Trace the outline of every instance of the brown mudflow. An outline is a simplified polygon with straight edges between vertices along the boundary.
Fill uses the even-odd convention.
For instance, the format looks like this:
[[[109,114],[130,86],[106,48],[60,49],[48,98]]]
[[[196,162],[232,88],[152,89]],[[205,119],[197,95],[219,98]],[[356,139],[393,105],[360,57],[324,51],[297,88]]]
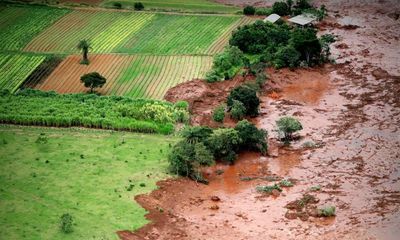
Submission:
[[[400,98],[400,46],[399,42],[400,24],[397,1],[318,1],[327,5],[331,16],[320,25],[322,32],[340,35],[340,40],[334,44],[333,52],[338,64],[314,69],[290,71],[268,69],[271,79],[262,97],[261,116],[251,120],[270,132],[269,156],[264,157],[254,153],[242,153],[234,166],[221,164],[204,170],[211,183],[205,186],[183,178],[159,182],[160,189],[149,194],[136,197],[137,201],[150,212],[147,216],[152,222],[136,232],[122,231],[118,235],[123,239],[311,239],[397,239],[400,234],[400,173]],[[194,115],[194,124],[208,124],[210,111],[222,101],[230,88],[244,80],[237,80],[211,86],[198,81],[180,85],[166,94],[168,100],[185,99],[190,101]],[[325,218],[288,214],[287,204],[303,197],[308,192],[319,200],[316,206],[334,205],[337,209],[337,217]],[[305,126],[300,139],[288,148],[283,148],[278,142],[274,131],[275,120],[283,115],[295,115]],[[284,188],[282,193],[269,196],[258,193],[254,187],[261,185],[270,185],[281,178],[296,180],[293,188]],[[318,147],[310,150],[302,146],[305,141],[313,141]],[[310,192],[310,187],[321,185],[321,191]]]

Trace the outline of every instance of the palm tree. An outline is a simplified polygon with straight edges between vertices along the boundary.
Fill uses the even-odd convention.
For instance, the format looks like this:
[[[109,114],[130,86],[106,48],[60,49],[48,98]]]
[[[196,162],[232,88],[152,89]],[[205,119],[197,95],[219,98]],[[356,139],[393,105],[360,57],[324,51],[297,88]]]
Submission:
[[[88,41],[84,39],[85,40],[82,40],[78,43],[77,48],[81,51],[83,55],[83,60],[82,58],[81,64],[88,64],[89,62],[88,57],[88,53],[90,49],[92,49],[89,42]]]

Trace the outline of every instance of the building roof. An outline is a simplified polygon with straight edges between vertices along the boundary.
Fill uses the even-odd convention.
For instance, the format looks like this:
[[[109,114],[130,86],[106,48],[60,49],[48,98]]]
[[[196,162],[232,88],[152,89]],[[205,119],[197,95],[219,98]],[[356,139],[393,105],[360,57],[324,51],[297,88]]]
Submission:
[[[280,16],[276,14],[273,14],[269,15],[266,19],[265,17],[264,22],[268,21],[272,23],[274,23],[281,18],[280,17]]]
[[[312,15],[299,15],[297,16],[296,16],[292,18],[288,19],[289,22],[290,20],[290,22],[298,24],[303,26],[308,24],[316,20],[316,18]]]

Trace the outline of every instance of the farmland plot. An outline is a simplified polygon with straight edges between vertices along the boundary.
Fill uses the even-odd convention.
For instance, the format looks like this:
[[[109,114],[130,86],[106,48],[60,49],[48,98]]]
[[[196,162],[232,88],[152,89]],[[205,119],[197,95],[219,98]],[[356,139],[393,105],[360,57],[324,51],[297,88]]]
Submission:
[[[16,54],[0,54],[0,89],[6,89],[11,92],[15,92],[19,87],[32,72],[45,60],[46,56],[35,56]]]
[[[220,35],[225,35],[231,33],[230,29],[240,20],[240,17],[234,16],[209,16],[187,15],[120,12],[86,10],[77,10],[65,16],[35,38],[25,47],[24,51],[62,53],[72,53],[77,52],[76,46],[79,41],[83,39],[89,40],[92,44],[92,51],[96,53],[135,53],[158,54],[206,54],[209,47],[218,39]]]
[[[4,50],[13,51],[22,49],[27,44],[39,33],[51,25],[61,17],[71,11],[70,10],[44,7],[7,7],[0,10],[0,50]]]
[[[96,71],[106,77],[107,83],[98,91],[102,94],[109,95],[119,95],[130,96],[136,98],[145,98],[162,99],[168,89],[180,83],[197,78],[203,78],[205,74],[210,68],[212,64],[212,57],[206,56],[160,56],[138,55],[121,55],[109,54],[105,55],[93,55],[90,57],[91,65],[79,65],[80,56],[74,55],[67,57],[46,80],[39,84],[34,88],[46,91],[53,90],[59,93],[76,93],[88,91],[80,81],[80,77],[86,73]]]
[[[215,13],[234,13],[241,10],[240,8],[233,6],[229,6],[217,3],[212,1],[206,0],[140,0],[144,5],[146,10],[164,10],[168,11],[189,12]],[[121,1],[115,0],[106,0],[100,5],[107,6],[112,6],[116,2],[121,3],[124,8],[133,8],[134,3],[138,1],[130,0],[125,0]]]

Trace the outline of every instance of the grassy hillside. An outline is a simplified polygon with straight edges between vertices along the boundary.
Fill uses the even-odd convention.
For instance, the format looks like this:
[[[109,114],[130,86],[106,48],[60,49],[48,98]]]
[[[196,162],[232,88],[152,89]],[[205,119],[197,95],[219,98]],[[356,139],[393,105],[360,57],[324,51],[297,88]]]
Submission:
[[[147,135],[118,132],[76,129],[57,129],[0,126],[0,193],[0,230],[2,239],[28,239],[32,240],[51,239],[118,239],[114,231],[139,228],[147,222],[144,217],[145,211],[133,199],[135,195],[150,191],[156,187],[155,182],[166,177],[166,156],[170,149],[170,145],[176,142],[177,138],[158,135]],[[70,213],[74,219],[74,232],[68,235],[61,233],[59,229],[59,222],[60,216],[65,213]]]

